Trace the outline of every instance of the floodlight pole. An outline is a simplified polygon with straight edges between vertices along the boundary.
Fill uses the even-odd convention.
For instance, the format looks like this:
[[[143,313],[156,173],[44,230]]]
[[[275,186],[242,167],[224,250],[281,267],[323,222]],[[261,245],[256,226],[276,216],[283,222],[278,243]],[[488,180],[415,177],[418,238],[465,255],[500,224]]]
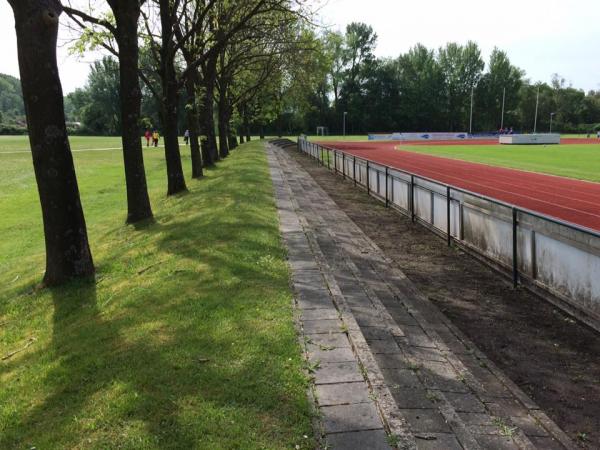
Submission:
[[[556,113],[555,112],[551,112],[550,115],[550,126],[549,133],[552,133],[552,125],[553,117]]]
[[[347,113],[345,110],[343,113],[343,136],[347,135],[346,134],[346,119]]]
[[[540,89],[538,84],[536,103],[535,114],[534,124],[534,128],[533,132],[534,134],[536,133],[537,125],[538,107],[539,105],[539,93]]]
[[[504,119],[505,104],[505,100],[506,88],[503,88],[502,106],[501,121],[501,125],[500,129],[503,129]]]
[[[472,134],[472,128],[473,110],[473,102],[474,90],[474,86],[472,86],[471,92],[471,96],[470,115],[469,134]]]

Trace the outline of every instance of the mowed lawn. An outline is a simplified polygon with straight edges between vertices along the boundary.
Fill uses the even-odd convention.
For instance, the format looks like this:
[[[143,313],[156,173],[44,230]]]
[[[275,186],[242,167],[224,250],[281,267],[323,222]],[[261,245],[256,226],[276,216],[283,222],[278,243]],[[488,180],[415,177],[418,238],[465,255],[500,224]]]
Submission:
[[[40,210],[29,153],[0,153],[0,359],[0,448],[184,449],[193,448],[218,449],[313,448],[310,405],[306,395],[307,382],[293,324],[289,274],[280,238],[271,182],[262,143],[252,142],[237,149],[200,181],[188,179],[189,193],[167,198],[163,149],[145,150],[146,167],[156,222],[138,227],[123,225],[126,214],[121,150],[74,153],[93,255],[98,272],[96,283],[75,283],[62,288],[40,290],[35,288],[42,278],[45,258]],[[118,146],[118,138],[74,138],[73,147],[85,148]],[[2,149],[27,150],[27,138],[0,138]],[[191,172],[189,153],[182,148],[186,177]]]
[[[449,158],[538,172],[592,181],[600,182],[600,144],[583,145],[516,145],[512,146],[502,145],[451,145],[447,146],[423,145],[401,145],[399,149]]]

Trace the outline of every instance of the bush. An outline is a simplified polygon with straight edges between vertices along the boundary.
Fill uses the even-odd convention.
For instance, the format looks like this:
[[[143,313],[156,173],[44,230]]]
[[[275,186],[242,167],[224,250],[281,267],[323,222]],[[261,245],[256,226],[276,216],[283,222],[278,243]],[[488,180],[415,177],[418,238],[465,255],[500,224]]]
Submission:
[[[0,123],[0,135],[23,135],[27,134],[27,128],[23,126],[15,124]]]

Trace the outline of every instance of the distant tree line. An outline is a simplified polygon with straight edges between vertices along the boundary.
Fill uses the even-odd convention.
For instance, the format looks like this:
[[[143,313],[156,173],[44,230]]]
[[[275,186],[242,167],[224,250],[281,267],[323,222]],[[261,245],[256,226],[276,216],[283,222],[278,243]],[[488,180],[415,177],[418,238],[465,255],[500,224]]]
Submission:
[[[326,68],[304,108],[288,109],[284,120],[290,132],[305,132],[314,133],[317,126],[326,126],[333,135],[342,132],[343,113],[347,112],[346,124],[347,132],[355,134],[380,131],[469,131],[471,92],[473,90],[473,132],[498,130],[501,126],[502,102],[504,96],[504,126],[524,131],[533,130],[537,92],[539,88],[538,131],[549,131],[550,114],[553,113],[553,130],[567,132],[589,132],[600,129],[600,91],[585,92],[567,85],[559,75],[555,74],[551,83],[533,83],[525,77],[525,72],[511,64],[508,54],[495,48],[486,64],[477,44],[471,41],[463,45],[450,43],[436,50],[418,44],[397,58],[375,58],[374,52],[378,38],[371,27],[363,23],[350,23],[344,32],[327,32],[321,35],[323,58],[326,62]]]

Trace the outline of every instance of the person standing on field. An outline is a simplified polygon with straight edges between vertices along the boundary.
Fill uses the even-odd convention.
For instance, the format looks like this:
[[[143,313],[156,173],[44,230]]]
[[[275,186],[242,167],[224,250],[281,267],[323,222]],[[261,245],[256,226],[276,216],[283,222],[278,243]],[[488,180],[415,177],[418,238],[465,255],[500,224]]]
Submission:
[[[157,130],[154,130],[154,132],[152,134],[153,143],[154,147],[158,147],[158,144],[160,136]]]
[[[147,147],[149,147],[151,138],[152,138],[152,134],[149,129],[146,129],[144,136],[146,140],[147,144]]]
[[[188,129],[186,129],[184,133],[184,140],[186,147],[188,144],[190,136],[190,133]]]

